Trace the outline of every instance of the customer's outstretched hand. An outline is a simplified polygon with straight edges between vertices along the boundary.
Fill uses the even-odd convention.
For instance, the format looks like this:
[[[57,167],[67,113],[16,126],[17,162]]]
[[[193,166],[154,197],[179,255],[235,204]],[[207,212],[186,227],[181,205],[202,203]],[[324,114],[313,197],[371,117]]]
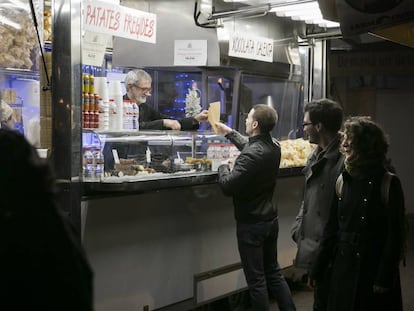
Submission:
[[[221,122],[216,122],[215,125],[217,126],[217,130],[219,134],[226,135],[230,133],[231,131],[232,133],[232,129],[223,123]]]

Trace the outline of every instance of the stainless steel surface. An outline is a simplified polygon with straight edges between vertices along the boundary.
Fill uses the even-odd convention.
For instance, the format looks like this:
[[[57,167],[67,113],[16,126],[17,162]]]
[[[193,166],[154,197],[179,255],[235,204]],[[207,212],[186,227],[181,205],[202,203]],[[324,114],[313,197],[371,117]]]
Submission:
[[[254,16],[258,14],[267,14],[272,8],[281,7],[294,2],[296,4],[301,4],[315,2],[315,0],[296,0],[290,1],[280,0],[266,1],[260,0],[240,1],[242,2],[237,1],[230,3],[233,5],[233,9],[222,9],[230,4],[225,2],[227,1],[217,0],[213,2],[217,12],[212,12],[208,19],[212,20],[222,18],[228,18],[232,17],[241,18],[247,16]]]
[[[194,298],[194,275],[239,262],[232,202],[231,198],[223,196],[217,184],[163,190],[139,195],[108,198],[84,202],[88,209],[84,239],[84,245],[95,275],[95,308],[100,311],[125,310],[142,310],[145,305],[151,310]],[[278,247],[279,251],[279,261],[282,267],[290,266],[297,248],[290,238],[290,227],[299,208],[302,194],[303,178],[299,177],[279,178],[274,200],[278,203],[280,230]],[[223,274],[221,280],[222,286],[219,293],[207,287],[202,290],[209,297],[238,289],[241,283],[234,282],[235,278],[233,274]],[[236,279],[243,276],[239,274]]]
[[[138,1],[128,0],[122,2],[122,5],[156,14],[157,16],[157,33],[156,44],[152,44],[136,41],[115,37],[114,43],[113,62],[114,66],[125,67],[129,67],[174,66],[174,40],[207,40],[208,49],[207,66],[219,66],[219,55],[217,38],[215,29],[209,29],[197,27],[194,23],[193,15],[194,5],[194,1],[190,0],[166,1]]]
[[[81,160],[80,105],[81,97],[81,14],[81,0],[56,0],[53,4],[53,32],[54,36],[52,58],[52,115],[52,159],[56,176],[59,179],[72,181],[72,177],[79,176]],[[71,216],[79,228],[80,220],[80,188],[77,182],[61,183],[60,192],[60,203],[65,212]]]
[[[75,0],[56,0],[53,5],[54,13],[53,29],[54,37],[52,58],[53,62],[52,75],[52,84],[53,90],[52,94],[53,116],[53,149],[52,154],[56,173],[58,178],[64,178],[69,179],[74,176],[78,176],[80,171],[80,155],[81,151],[80,132],[80,112],[81,90],[81,25],[80,21],[81,1]]]
[[[290,50],[297,49],[297,33],[296,24],[285,18],[278,18],[274,14],[267,16],[259,16],[247,19],[227,19],[216,29],[204,28],[196,26],[194,20],[194,1],[187,0],[173,1],[160,1],[150,2],[129,0],[122,3],[123,5],[157,14],[157,44],[152,44],[115,37],[113,57],[113,65],[120,67],[161,67],[174,65],[174,40],[207,40],[208,44],[207,53],[207,66],[221,66],[237,68],[243,68],[248,71],[261,72],[281,77],[300,76],[300,64],[294,62],[289,58]],[[228,56],[229,35],[234,32],[240,32],[246,35],[271,38],[275,41],[273,51],[274,59],[273,63],[254,62]]]
[[[313,100],[320,99],[326,97],[326,41],[316,41],[312,49],[313,50],[312,57],[313,57],[312,64],[313,76],[312,83],[312,97],[309,99]]]

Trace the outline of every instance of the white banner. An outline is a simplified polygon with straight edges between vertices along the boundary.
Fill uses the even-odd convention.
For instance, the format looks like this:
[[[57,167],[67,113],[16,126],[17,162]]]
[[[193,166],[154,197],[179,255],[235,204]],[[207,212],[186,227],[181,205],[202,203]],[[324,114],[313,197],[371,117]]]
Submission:
[[[101,1],[92,1],[88,0],[84,2],[84,30],[93,32],[106,34],[155,44],[156,42],[156,14],[145,12],[130,8]]]
[[[229,43],[229,56],[256,60],[268,62],[273,62],[273,39],[269,38],[252,36],[248,36],[239,34],[234,34],[230,36]]]

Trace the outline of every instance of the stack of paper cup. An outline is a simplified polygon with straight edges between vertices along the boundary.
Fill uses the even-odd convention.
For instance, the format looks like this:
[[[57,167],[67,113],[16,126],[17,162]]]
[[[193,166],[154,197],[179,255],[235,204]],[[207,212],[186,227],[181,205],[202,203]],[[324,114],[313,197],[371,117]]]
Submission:
[[[114,99],[116,108],[116,114],[114,130],[122,130],[123,118],[123,98],[121,86],[121,81],[111,80],[108,84],[108,95],[110,99]]]
[[[102,99],[105,103],[109,102],[108,88],[107,83],[107,78],[105,77],[95,77],[94,82],[95,93],[97,93]]]

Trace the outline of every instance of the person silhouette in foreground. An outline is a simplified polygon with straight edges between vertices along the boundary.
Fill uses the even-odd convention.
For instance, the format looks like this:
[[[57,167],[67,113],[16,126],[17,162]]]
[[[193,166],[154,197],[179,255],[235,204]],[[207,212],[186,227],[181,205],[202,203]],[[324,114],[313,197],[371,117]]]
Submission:
[[[55,202],[54,181],[50,168],[45,160],[39,158],[36,151],[20,133],[6,129],[0,129],[0,195],[1,199],[0,208],[0,310],[93,310],[92,271],[81,247],[71,228],[61,214]]]

